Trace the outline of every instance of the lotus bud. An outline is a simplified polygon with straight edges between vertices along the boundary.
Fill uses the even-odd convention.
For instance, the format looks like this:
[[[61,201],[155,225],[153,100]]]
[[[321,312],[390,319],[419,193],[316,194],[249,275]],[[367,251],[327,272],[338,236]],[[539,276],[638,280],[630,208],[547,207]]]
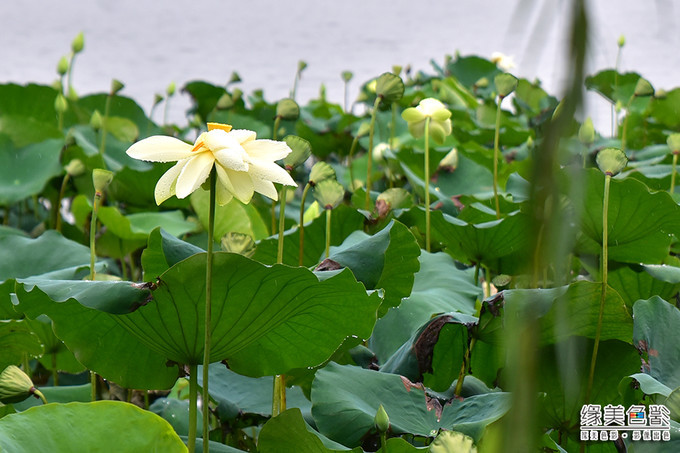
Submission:
[[[625,44],[625,36],[621,34],[617,41],[618,47],[622,48]]]
[[[284,142],[288,145],[292,152],[287,155],[283,160],[284,166],[289,172],[306,162],[311,155],[312,151],[311,144],[306,140],[298,136],[293,135],[289,135],[284,138]]]
[[[157,93],[154,96],[153,106],[155,107],[156,106],[162,102],[164,98],[163,96]]]
[[[92,115],[90,119],[90,126],[94,129],[99,131],[102,127],[103,123],[103,119],[99,111],[95,110]]]
[[[276,111],[276,116],[284,120],[297,120],[300,114],[300,110],[298,105],[293,99],[287,98],[282,100],[277,104]]]
[[[305,61],[301,60],[298,63],[297,72],[300,73],[306,69],[308,65],[307,64]]]
[[[120,81],[116,79],[113,79],[111,83],[111,88],[110,95],[113,96],[120,92],[124,87],[124,84]]]
[[[309,177],[309,183],[313,186],[324,180],[329,179],[333,179],[336,177],[335,170],[327,163],[322,161],[318,161],[312,168]]]
[[[69,100],[73,101],[77,101],[78,99],[78,95],[74,88],[71,86],[69,86],[68,89],[68,94],[67,96]]]
[[[167,86],[166,91],[167,96],[169,97],[174,95],[176,91],[176,85],[174,81],[173,81]]]
[[[388,431],[390,426],[389,417],[384,408],[382,404],[379,407],[377,412],[374,418],[374,426],[380,433],[384,433]]]
[[[474,86],[477,88],[484,88],[488,87],[489,83],[489,81],[487,77],[483,77],[481,78],[475,82]]]
[[[370,124],[367,122],[362,122],[357,131],[356,136],[356,137],[360,137],[364,136],[370,132]]]
[[[407,208],[411,207],[413,202],[411,194],[406,190],[402,188],[389,188],[377,196],[376,205],[380,217],[384,217],[390,210]]]
[[[225,93],[221,95],[217,102],[216,107],[219,110],[225,110],[230,108],[234,106],[235,105],[234,101],[229,93],[225,92]]]
[[[518,84],[518,79],[512,75],[507,73],[499,74],[494,78],[494,81],[498,94],[501,98],[505,98],[515,90]]]
[[[0,403],[7,404],[19,403],[37,392],[31,380],[21,369],[14,365],[10,365],[4,369],[0,376]]]
[[[232,100],[235,102],[242,98],[243,94],[242,90],[235,88],[232,92]]]
[[[113,177],[113,172],[107,170],[101,169],[93,169],[93,183],[96,193],[102,194],[104,191],[112,181]]]
[[[51,87],[56,91],[58,92],[62,92],[63,90],[63,85],[61,79],[56,79],[51,83]]]
[[[389,104],[397,101],[401,99],[404,93],[405,88],[402,80],[399,76],[392,73],[387,72],[380,75],[376,81],[376,95],[381,98],[382,101]]]
[[[68,71],[69,67],[69,62],[67,57],[66,56],[62,56],[59,61],[57,65],[57,71],[60,76],[64,76]]]
[[[64,168],[67,174],[71,177],[76,177],[81,175],[85,172],[86,168],[84,163],[79,159],[72,159]]]
[[[71,48],[74,54],[80,53],[83,50],[84,46],[84,33],[81,31],[73,40],[71,44]]]
[[[640,77],[635,87],[634,96],[638,97],[642,97],[651,96],[654,94],[654,90],[651,84],[644,78]]]
[[[680,133],[672,133],[667,139],[667,143],[670,149],[673,154],[680,154]]]
[[[347,83],[353,78],[353,73],[350,71],[343,71],[341,74],[341,76],[344,82]]]
[[[605,148],[598,153],[596,159],[597,164],[600,170],[607,175],[614,176],[621,172],[626,167],[628,160],[624,152],[617,148]]]
[[[589,116],[579,128],[578,135],[579,140],[585,145],[589,145],[593,143],[595,139],[595,133],[593,124],[592,120]]]
[[[62,94],[60,93],[56,96],[54,105],[55,111],[59,113],[63,113],[67,111],[68,107],[68,103],[66,97]]]

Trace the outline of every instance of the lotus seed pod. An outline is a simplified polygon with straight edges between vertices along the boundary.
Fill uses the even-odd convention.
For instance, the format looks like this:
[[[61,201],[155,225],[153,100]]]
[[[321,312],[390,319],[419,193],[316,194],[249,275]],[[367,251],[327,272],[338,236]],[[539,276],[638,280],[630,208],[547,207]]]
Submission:
[[[475,87],[480,88],[484,88],[488,87],[489,83],[489,81],[487,77],[483,77],[481,78],[474,83]]]
[[[74,54],[80,53],[83,50],[84,46],[84,33],[81,31],[74,39],[72,42],[71,47]]]
[[[641,77],[639,78],[634,91],[634,96],[639,97],[651,96],[654,94],[654,90],[650,82],[645,79]]]
[[[293,135],[289,135],[284,138],[284,141],[292,151],[283,159],[284,167],[289,171],[305,163],[311,155],[312,151],[311,144],[306,139]]]
[[[92,115],[90,119],[90,125],[93,129],[98,130],[100,130],[103,124],[103,120],[101,115],[99,111],[95,110]]]
[[[64,95],[60,93],[56,96],[54,106],[56,112],[61,113],[62,113],[66,112],[68,108],[68,104],[67,100]]]
[[[440,162],[438,168],[439,169],[450,173],[456,170],[458,165],[459,158],[458,157],[458,152],[456,148],[453,148]]]
[[[593,124],[592,120],[589,116],[583,123],[580,127],[578,133],[578,137],[581,142],[586,145],[589,145],[593,143],[595,139],[595,133]]]
[[[174,95],[176,91],[176,85],[174,81],[167,86],[166,91],[167,96],[169,97]]]
[[[0,375],[0,403],[7,404],[11,404],[21,402],[33,394],[35,389],[31,380],[21,369],[14,365],[7,366]]]
[[[68,72],[69,64],[68,58],[66,56],[62,56],[59,61],[57,65],[57,71],[60,76],[63,76]]]
[[[672,133],[667,139],[667,143],[670,149],[673,154],[680,154],[680,133]]]
[[[389,417],[384,408],[382,404],[379,407],[377,412],[374,418],[374,425],[378,431],[378,432],[383,433],[387,432],[390,426]]]
[[[392,73],[399,76],[403,68],[402,66],[398,65],[393,65],[392,68]]]
[[[341,74],[341,76],[344,82],[349,82],[353,77],[353,73],[350,71],[343,71]]]
[[[111,89],[110,93],[112,96],[117,94],[119,92],[124,88],[124,84],[120,81],[116,79],[113,79],[111,83]]]
[[[502,73],[504,74],[499,74],[494,78],[494,82],[498,93],[501,98],[505,97],[512,93],[516,88],[518,83],[518,79],[512,75],[507,73]]]
[[[156,106],[164,100],[163,96],[157,93],[154,96],[153,106],[155,107]]]
[[[626,167],[628,160],[624,152],[617,148],[605,148],[598,153],[596,159],[597,164],[600,170],[607,175],[614,176],[621,172]]]
[[[240,76],[237,72],[233,71],[231,75],[229,80],[227,84],[228,85],[239,82],[241,82],[241,80]]]
[[[376,93],[384,102],[389,104],[397,101],[401,99],[404,93],[405,88],[402,80],[399,76],[392,73],[386,72],[379,76],[376,82]]]
[[[231,95],[228,93],[223,93],[217,102],[216,107],[219,110],[225,110],[230,108],[234,106],[234,102]]]
[[[336,177],[335,170],[327,163],[322,161],[318,161],[312,168],[309,177],[309,181],[311,185],[315,185],[324,180],[334,178]]]
[[[103,193],[108,186],[111,182],[113,178],[113,172],[107,170],[101,169],[93,169],[93,183],[96,193]]]
[[[300,110],[298,105],[293,99],[287,98],[282,100],[277,104],[276,111],[276,116],[284,120],[297,120],[300,114]]]
[[[72,177],[76,177],[81,175],[85,172],[86,168],[84,163],[79,159],[72,159],[65,167],[65,171]]]
[[[297,71],[300,73],[306,69],[308,65],[307,64],[305,61],[301,60],[298,63]]]
[[[325,209],[335,209],[343,200],[345,192],[344,187],[333,178],[328,178],[316,184],[314,188],[314,199]]]

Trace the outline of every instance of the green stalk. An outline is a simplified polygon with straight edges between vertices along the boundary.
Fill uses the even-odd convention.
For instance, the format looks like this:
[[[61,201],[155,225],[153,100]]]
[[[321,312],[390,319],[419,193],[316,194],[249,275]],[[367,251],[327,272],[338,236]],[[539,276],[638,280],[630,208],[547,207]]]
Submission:
[[[377,96],[373,106],[372,117],[371,115],[369,138],[368,157],[367,168],[366,185],[365,206],[365,210],[370,211],[371,205],[371,199],[370,195],[371,191],[372,157],[375,123],[376,118],[379,105],[382,97]]]
[[[430,180],[429,161],[429,132],[430,116],[425,119],[424,135],[425,141],[424,164],[425,195],[426,223],[426,238],[425,243],[427,252],[431,252],[430,239],[431,232],[430,223],[430,195],[429,184]]]
[[[604,307],[606,298],[608,271],[608,214],[609,194],[611,175],[606,173],[605,178],[603,205],[603,222],[602,245],[601,270],[602,278],[602,285],[600,303],[596,333],[594,343],[586,394],[585,402],[589,404],[591,394],[597,357],[602,327]]]
[[[303,191],[301,199],[300,213],[299,218],[299,229],[300,233],[299,246],[299,266],[303,266],[304,246],[304,215],[305,203],[306,197],[310,187],[311,187],[310,183],[307,183]]]
[[[381,432],[380,435],[381,445],[381,449],[382,453],[387,453],[387,433],[385,432]]]
[[[48,404],[48,402],[46,398],[43,393],[39,390],[34,388],[32,391],[34,395],[38,396],[42,402],[44,404]]]
[[[500,129],[501,109],[501,105],[504,98],[500,95],[497,107],[496,120],[495,124],[494,147],[493,187],[495,204],[496,214],[497,219],[500,219],[500,211],[498,193],[498,170],[499,148],[499,133]]]
[[[58,197],[55,204],[55,212],[54,216],[55,218],[54,223],[56,231],[61,232],[62,221],[60,212],[61,204],[65,191],[67,185],[70,178],[69,173],[66,173],[62,181]]]
[[[348,168],[350,179],[350,190],[353,191],[354,189],[354,178],[352,161],[353,155],[354,152],[358,143],[359,137],[358,135],[354,137],[349,153],[348,158]]]
[[[209,443],[209,417],[210,413],[209,406],[210,397],[208,392],[209,388],[209,376],[210,354],[211,339],[212,287],[212,276],[214,233],[215,210],[216,198],[216,181],[217,177],[216,170],[212,168],[209,179],[210,188],[209,211],[208,234],[207,260],[206,271],[206,291],[205,314],[205,337],[204,348],[202,390],[203,418],[202,417],[203,439],[203,452],[208,453]]]
[[[56,357],[56,351],[53,351],[51,354],[52,375],[53,379],[53,386],[58,388],[59,384],[59,376],[57,368]]]
[[[331,233],[331,221],[332,209],[326,209],[326,231],[325,254],[325,258],[329,258],[330,245]]]
[[[286,396],[285,375],[277,375],[274,377],[273,390],[272,413],[273,417],[278,415],[282,412],[286,410]],[[285,212],[287,193],[287,189],[283,185],[280,194],[279,226],[278,239],[277,264],[281,264],[283,260],[283,254],[285,219]]]
[[[282,186],[280,193],[280,199],[279,222],[278,240],[277,259],[277,264],[281,264],[283,259],[284,238],[285,224],[285,211],[287,194],[287,190],[285,186]]]
[[[197,434],[197,397],[198,393],[197,372],[197,365],[190,365],[189,370],[190,375],[189,386],[189,397],[190,401],[189,410],[189,422],[188,445],[188,449],[189,453],[194,453]],[[204,440],[204,445],[208,445],[208,442]]]
[[[67,93],[67,97],[70,93],[72,88],[72,69],[74,65],[76,55],[77,54],[72,52],[70,60],[68,65],[67,76],[67,83],[65,88],[64,88]]]
[[[107,127],[107,122],[110,110],[111,99],[114,95],[110,92],[106,99],[104,116],[103,118],[100,132],[101,134],[101,139],[99,152],[100,156],[103,156],[105,152],[106,141]]]
[[[626,107],[626,114],[624,119],[622,132],[621,143],[621,150],[625,153],[626,149],[627,135],[627,128],[628,122],[630,115],[630,107],[635,96],[632,96]]]
[[[676,173],[676,169],[678,157],[678,153],[674,151],[673,155],[672,166],[671,183],[670,188],[670,192],[671,196],[674,192],[675,182]]]
[[[278,114],[275,118],[272,135],[272,140],[277,140],[277,138],[278,130],[280,126],[281,116],[279,115]]]
[[[394,150],[395,129],[396,129],[397,106],[397,104],[396,103],[392,103],[391,110],[392,110],[392,114],[390,132],[390,137],[389,144],[390,150]]]

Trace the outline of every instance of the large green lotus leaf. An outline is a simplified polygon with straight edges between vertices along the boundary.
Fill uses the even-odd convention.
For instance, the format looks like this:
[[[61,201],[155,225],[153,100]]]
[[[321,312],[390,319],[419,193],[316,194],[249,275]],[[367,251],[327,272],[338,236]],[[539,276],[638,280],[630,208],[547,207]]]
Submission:
[[[468,263],[481,263],[496,271],[504,271],[500,268],[509,265],[499,260],[506,257],[519,255],[518,259],[528,253],[529,238],[527,234],[529,230],[529,221],[526,215],[519,212],[513,213],[501,219],[478,224],[472,224],[438,211],[432,211],[431,216],[431,233],[433,242],[437,241],[445,245],[447,253],[451,254],[457,260]],[[425,232],[425,211],[421,208],[412,208],[401,215],[398,219],[409,225],[415,225],[421,232]],[[506,269],[505,273],[513,273]]]
[[[459,80],[465,86],[471,89],[481,78],[485,77],[492,82],[495,75],[501,72],[493,62],[478,56],[470,55],[472,56],[458,57],[453,61],[449,63],[446,67],[447,72]]]
[[[328,439],[316,432],[306,424],[298,408],[290,409],[271,419],[263,426],[258,439],[258,450],[262,453],[331,453],[350,450],[350,449]],[[362,448],[356,448],[350,451],[358,453],[363,453]],[[412,451],[412,450],[390,450],[391,452]]]
[[[24,321],[16,320],[4,320],[0,322],[0,350],[3,352],[0,356],[0,370],[4,370],[8,365],[17,365],[23,361],[26,355],[29,357],[38,357],[43,354],[43,347],[38,336],[33,333]]]
[[[594,75],[586,78],[585,83],[587,89],[597,92],[613,103],[620,102],[626,106],[634,93],[636,84],[640,78],[639,74],[632,72],[621,74],[617,74],[616,70],[609,69],[601,71]]]
[[[55,302],[43,292],[37,289],[27,293],[21,285],[17,288],[18,309],[33,319],[43,314],[49,317],[53,322],[54,334],[65,343],[80,363],[110,380],[126,388],[147,389],[160,389],[171,388],[177,377],[177,369],[167,366],[167,358],[150,350],[128,331],[116,321],[118,315],[114,315],[83,306],[74,299],[69,299],[62,303]],[[90,295],[95,298],[107,295],[99,289]]]
[[[487,425],[501,418],[510,408],[510,395],[506,393],[491,393],[472,396],[463,400],[455,399],[443,403],[425,394],[422,384],[414,384],[398,375],[331,363],[318,371],[312,387],[312,414],[321,433],[338,442],[351,447],[359,445],[361,438],[373,428],[375,415],[381,403],[390,418],[391,430],[395,433],[410,433],[416,435],[433,437],[441,429],[460,431],[478,441]]]
[[[211,364],[209,372],[209,394],[218,404],[221,420],[232,418],[240,414],[254,414],[271,417],[273,376],[265,376],[256,378],[240,375],[230,370],[222,364]],[[300,408],[306,415],[311,413],[311,404],[304,395],[299,387],[288,387],[286,393],[286,403],[288,408]],[[202,386],[202,366],[198,366],[198,373],[199,386]]]
[[[215,213],[215,223],[214,236],[218,239],[227,234],[233,232],[249,235],[255,240],[259,240],[267,237],[269,233],[266,225],[260,214],[254,206],[250,204],[244,204],[233,198],[229,203],[223,206],[216,206]],[[209,213],[209,192],[202,190],[197,190],[191,196],[191,204],[198,216],[205,229],[207,230]]]
[[[305,225],[304,234],[303,266],[309,267],[318,264],[322,259],[325,250],[326,216],[321,216]],[[353,232],[362,228],[365,219],[363,215],[347,206],[341,204],[338,208],[334,209],[331,222],[331,245],[339,245]],[[293,266],[299,265],[300,231],[296,226],[284,232],[284,246],[283,263]],[[277,260],[278,234],[269,238],[259,241],[253,259],[266,264],[274,264]]]
[[[629,376],[629,378],[635,379],[641,391],[648,395],[654,395],[658,394],[667,397],[672,393],[672,389],[663,384],[655,379],[651,375],[643,373],[636,373]],[[627,381],[625,377],[623,381]]]
[[[624,300],[628,309],[632,310],[633,303],[641,299],[648,299],[656,294],[667,301],[680,290],[680,268],[672,266],[658,265],[641,266],[634,264],[610,263],[608,271],[608,283]]]
[[[113,448],[118,452],[138,453],[143,451],[186,452],[187,448],[171,427],[166,421],[154,414],[127,403],[110,401],[99,401],[90,403],[51,404],[35,407],[23,412],[6,416],[0,420],[0,449],[20,453],[37,453],[41,452],[60,453],[95,451],[106,451]]]
[[[187,399],[168,398],[160,398],[154,401],[149,407],[149,411],[158,415],[167,421],[180,436],[188,436],[189,430],[189,421],[190,401]],[[197,423],[197,431],[202,432],[202,413],[200,409],[196,413]]]
[[[680,424],[674,420],[670,420],[670,440],[657,442],[641,441],[632,442],[630,438],[625,440],[625,444],[627,448],[627,453],[663,453],[680,451]]]
[[[125,239],[146,239],[151,232],[157,227],[161,227],[173,236],[181,236],[195,230],[197,226],[194,222],[186,220],[181,211],[149,212],[145,212],[135,213],[124,216],[115,208],[110,207],[102,207],[98,213],[98,217],[104,225],[120,238]]]
[[[91,383],[79,385],[59,386],[44,387],[42,386],[38,387],[49,403],[63,403],[80,402],[85,403],[90,402],[92,397]],[[29,398],[19,403],[12,404],[17,412],[24,411],[35,406],[40,406],[43,404],[40,399],[35,398]]]
[[[279,265],[269,267],[239,255],[219,252],[214,255],[213,268],[214,276],[212,294],[212,337],[211,362],[226,360],[234,371],[251,376],[281,374],[291,369],[318,365],[327,359],[346,337],[368,338],[375,322],[376,310],[381,301],[377,294],[368,296],[363,285],[357,282],[348,270],[321,282],[310,270]],[[131,314],[118,317],[119,322],[140,338],[146,344],[169,359],[179,363],[190,364],[202,363],[203,355],[206,254],[196,254],[175,265],[160,277],[154,295],[155,301]]]
[[[182,87],[182,91],[187,93],[191,96],[193,101],[192,110],[194,113],[198,113],[202,119],[206,119],[211,111],[215,108],[220,97],[226,93],[225,87],[220,86],[216,86],[207,82],[201,81],[190,81]]]
[[[73,374],[80,373],[85,369],[83,365],[79,363],[73,354],[59,338],[54,334],[51,320],[43,315],[34,319],[26,318],[23,320],[31,330],[40,340],[44,349],[44,353],[39,359],[45,369],[62,371]]]
[[[633,179],[612,179],[610,187],[608,215],[608,252],[610,260],[631,263],[659,263],[669,254],[671,235],[680,236],[680,208],[666,192],[651,193],[645,185]],[[581,234],[576,245],[576,253],[598,255],[601,251],[602,237],[602,218],[604,183],[604,175],[596,169],[587,169],[586,174],[586,191],[580,207],[581,215]]]
[[[145,171],[137,170],[127,167],[117,171],[114,179],[108,189],[111,196],[118,201],[126,203],[127,206],[147,209],[156,204],[154,196],[155,187],[158,181],[167,170],[172,167],[173,162],[165,164],[156,163]],[[163,205],[166,209],[174,209],[187,206],[190,202],[186,199],[179,199],[173,197],[163,203]],[[145,163],[142,160],[136,162]]]
[[[462,270],[458,268],[450,256],[443,253],[433,254],[421,250],[419,271],[415,275],[413,287],[410,295],[404,299],[399,307],[392,309],[377,322],[368,345],[382,364],[423,325],[435,314],[453,312],[459,312],[471,315],[475,313],[475,301],[481,294],[481,289],[473,284],[473,269]]]
[[[635,345],[643,355],[643,371],[671,389],[675,389],[680,386],[680,343],[670,340],[677,337],[677,333],[680,328],[680,311],[674,306],[657,296],[655,296],[647,300],[640,300],[633,305],[634,323],[634,332],[633,337]]]
[[[127,97],[118,95],[113,97],[110,103],[109,113],[109,117],[125,118],[132,121],[137,128],[141,137],[157,134],[162,132],[159,127],[152,122],[147,116],[143,109],[133,100]],[[79,98],[74,108],[77,112],[77,114],[85,119],[83,123],[88,122],[93,112],[98,109],[101,114],[105,111],[108,94],[94,94]],[[109,139],[114,137],[110,135],[107,139],[107,144]]]
[[[666,92],[664,98],[654,98],[651,103],[651,107],[650,112],[652,117],[668,128],[676,129],[680,124],[680,115],[678,115],[678,111],[680,111],[680,88],[676,88]]]
[[[60,161],[60,154],[64,143],[64,139],[51,139],[21,147],[16,147],[9,142],[6,137],[0,135],[0,206],[8,206],[31,196],[39,194],[50,179],[62,173]]]
[[[47,139],[61,137],[62,133],[58,128],[57,116],[54,109],[54,102],[58,92],[53,87],[30,84],[24,86],[12,84],[0,84],[0,134],[10,135],[16,146],[22,147],[32,143],[42,142]],[[69,111],[65,116],[69,117]]]
[[[155,229],[150,233],[147,247],[142,253],[141,261],[144,271],[144,281],[153,281],[172,266],[194,254],[200,253],[206,251],[196,246],[181,240],[170,234],[160,227]]]
[[[331,248],[329,258],[344,267],[350,268],[355,276],[368,290],[381,288],[384,292],[384,301],[379,312],[381,316],[385,314],[388,308],[398,306],[404,298],[409,296],[413,287],[414,275],[419,269],[420,265],[418,258],[420,254],[420,249],[412,233],[402,224],[392,219],[387,226],[371,237],[362,231],[354,231],[340,246]]]
[[[564,295],[557,297],[548,311],[542,319],[541,338],[543,343],[550,343],[559,342],[571,336],[581,336],[594,339],[596,335],[602,289],[602,283],[580,281],[571,284]],[[633,320],[624,301],[618,293],[609,286],[606,293],[602,322],[601,340],[617,339],[627,343],[631,342],[633,330]]]

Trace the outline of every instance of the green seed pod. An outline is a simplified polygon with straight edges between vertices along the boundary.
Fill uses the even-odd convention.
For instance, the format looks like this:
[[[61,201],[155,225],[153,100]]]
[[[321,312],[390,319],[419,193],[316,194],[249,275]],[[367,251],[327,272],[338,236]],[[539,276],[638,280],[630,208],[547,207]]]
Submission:
[[[111,86],[110,96],[116,95],[119,92],[124,88],[124,84],[120,81],[116,79],[112,79]]]
[[[345,192],[344,187],[335,180],[329,178],[317,183],[314,188],[314,199],[325,209],[335,209],[343,200]]]
[[[85,172],[86,168],[85,164],[79,159],[73,159],[64,167],[65,171],[72,177],[76,177],[81,175]]]
[[[518,84],[518,79],[512,75],[507,73],[503,73],[497,75],[494,79],[495,86],[499,96],[503,98],[507,96],[513,92],[516,88]]]
[[[153,106],[155,107],[156,106],[163,101],[164,97],[161,95],[157,93],[154,96]]]
[[[225,110],[230,108],[234,106],[235,105],[234,101],[229,93],[224,93],[218,100],[216,106],[218,110]]]
[[[343,71],[341,74],[341,76],[344,82],[349,82],[353,77],[353,73],[350,71]]]
[[[90,119],[90,125],[93,129],[98,130],[100,130],[103,124],[103,119],[99,111],[95,110],[92,115]]]
[[[403,68],[399,65],[393,65],[392,68],[392,73],[398,76],[399,76]]]
[[[74,54],[80,53],[83,50],[84,46],[84,33],[81,31],[74,39],[71,44],[71,47]]]
[[[300,114],[300,110],[298,105],[293,99],[287,98],[278,102],[276,110],[276,116],[284,120],[291,120],[293,121],[298,119]]]
[[[645,79],[643,77],[639,78],[634,91],[634,96],[638,97],[642,97],[651,96],[654,94],[654,90],[650,82]]]
[[[322,161],[318,161],[312,168],[309,177],[309,183],[313,186],[319,183],[324,180],[329,179],[335,179],[336,175],[335,170],[327,163]]]
[[[290,171],[306,162],[311,155],[312,151],[311,144],[306,140],[298,136],[289,135],[284,138],[284,142],[289,146],[292,151],[283,159],[284,167],[289,171]]]
[[[68,71],[69,67],[69,62],[67,57],[66,56],[62,56],[59,61],[57,65],[57,71],[60,76],[64,76]]]
[[[297,72],[300,73],[306,69],[308,65],[307,64],[305,61],[301,60],[298,63]]]
[[[376,95],[381,98],[383,102],[390,104],[390,103],[395,102],[401,99],[404,93],[405,88],[402,80],[399,76],[392,73],[386,72],[379,76],[376,82]]]
[[[104,191],[112,181],[114,174],[110,171],[102,169],[93,169],[93,184],[96,192],[103,193]]]
[[[234,71],[231,75],[229,80],[227,84],[228,85],[239,82],[241,82],[242,79],[241,79],[239,74],[238,73]]]
[[[60,93],[56,96],[54,106],[56,112],[61,113],[65,113],[68,109],[68,102],[64,95]]]
[[[592,120],[589,116],[579,128],[578,135],[579,140],[585,145],[589,145],[593,143],[595,139],[595,133],[593,124]]]
[[[626,167],[628,160],[624,152],[617,148],[605,148],[598,153],[596,159],[597,164],[600,170],[607,175],[614,176],[621,172]]]
[[[21,402],[33,394],[35,389],[31,380],[21,369],[14,365],[10,365],[0,373],[0,403],[7,404],[11,404]]]
[[[378,432],[383,433],[387,432],[390,426],[389,417],[384,408],[382,404],[381,404],[378,409],[376,414],[374,418],[374,425]]]
[[[670,135],[669,135],[667,139],[667,143],[670,149],[673,154],[680,154],[680,133],[674,133]]]

